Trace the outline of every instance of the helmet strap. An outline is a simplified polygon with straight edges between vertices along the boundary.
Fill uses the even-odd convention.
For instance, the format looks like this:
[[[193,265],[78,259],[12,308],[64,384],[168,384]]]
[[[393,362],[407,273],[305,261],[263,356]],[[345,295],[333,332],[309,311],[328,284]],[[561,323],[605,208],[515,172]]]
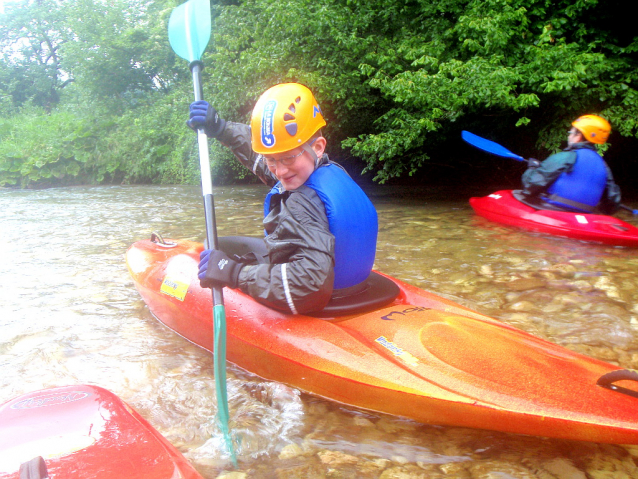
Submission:
[[[315,169],[318,167],[319,163],[319,159],[316,153],[312,147],[311,145],[312,144],[307,142],[302,145],[302,149],[308,153],[314,161],[314,165]]]

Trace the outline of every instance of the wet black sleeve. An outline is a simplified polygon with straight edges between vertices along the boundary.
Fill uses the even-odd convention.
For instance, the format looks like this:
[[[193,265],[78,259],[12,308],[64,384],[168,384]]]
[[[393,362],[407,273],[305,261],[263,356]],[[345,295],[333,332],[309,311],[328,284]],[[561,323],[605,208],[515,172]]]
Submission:
[[[264,221],[267,230],[272,232],[265,239],[269,254],[270,264],[251,265],[243,268],[239,277],[240,289],[258,301],[275,309],[296,313],[316,311],[323,309],[331,297],[334,279],[334,237],[330,231],[324,205],[314,191],[303,186],[304,192],[296,191],[274,208]]]

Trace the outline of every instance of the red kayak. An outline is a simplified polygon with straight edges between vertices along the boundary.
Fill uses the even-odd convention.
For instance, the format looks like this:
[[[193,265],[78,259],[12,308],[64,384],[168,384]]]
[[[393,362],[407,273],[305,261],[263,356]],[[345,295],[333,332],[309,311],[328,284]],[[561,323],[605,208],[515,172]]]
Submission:
[[[638,444],[638,374],[569,350],[380,273],[373,273],[359,294],[334,300],[318,315],[290,315],[270,309],[237,290],[224,289],[227,324],[227,357],[232,363],[265,379],[278,381],[307,392],[356,407],[411,418],[420,422],[607,443]],[[187,241],[165,241],[154,235],[154,239],[136,242],[127,252],[127,264],[136,286],[151,312],[165,325],[201,347],[211,350],[214,342],[211,291],[200,287],[197,275],[201,244]],[[220,237],[220,248],[229,253],[240,253],[232,250]]]
[[[638,228],[628,223],[614,217],[603,215],[536,209],[518,200],[512,190],[501,190],[484,197],[470,197],[470,204],[477,214],[491,221],[549,234],[582,240],[620,246],[638,247]]]
[[[88,479],[203,479],[174,446],[170,443],[133,409],[111,392],[96,386],[79,385],[41,390],[24,395],[0,405],[0,479],[16,479],[25,477],[31,479],[51,478]]]

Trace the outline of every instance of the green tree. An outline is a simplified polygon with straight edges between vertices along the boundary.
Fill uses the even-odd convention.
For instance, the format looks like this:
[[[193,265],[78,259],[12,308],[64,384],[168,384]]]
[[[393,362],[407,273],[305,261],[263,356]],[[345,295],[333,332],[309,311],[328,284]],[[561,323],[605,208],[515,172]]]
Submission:
[[[277,82],[300,81],[313,89],[326,117],[330,156],[367,169],[381,182],[423,171],[444,146],[458,142],[460,129],[479,129],[476,133],[494,132],[494,138],[534,139],[539,152],[558,148],[570,119],[584,113],[598,113],[608,118],[618,133],[636,138],[638,105],[636,69],[638,41],[624,5],[618,0],[392,0],[229,0],[213,5],[213,37],[204,57],[204,95],[228,120],[247,121],[258,95]],[[0,167],[0,183],[28,185],[44,181],[141,182],[197,181],[193,134],[183,126],[192,96],[191,77],[185,62],[176,59],[168,44],[166,26],[171,10],[180,0],[112,0],[65,2],[61,0],[26,0],[8,5],[0,23],[0,116],[12,119],[0,123]],[[236,168],[228,152],[214,143],[216,177],[227,181],[244,179],[245,171]],[[58,154],[41,155],[26,131],[44,124],[49,142],[69,146]],[[62,175],[38,176],[37,169],[53,163]],[[31,171],[17,166],[32,161],[25,151],[39,158]],[[68,141],[78,141],[78,148],[70,147]]]
[[[0,132],[0,184],[26,187],[76,183],[152,181],[184,181],[186,171],[174,172],[176,164],[170,152],[180,138],[173,135],[170,126],[160,129],[155,126],[167,116],[161,93],[166,93],[171,83],[179,84],[180,74],[171,68],[175,62],[166,37],[166,22],[172,6],[135,1],[91,2],[57,2],[53,0],[26,1],[7,9],[0,46],[4,57],[0,67],[0,112],[7,113]],[[154,173],[147,175],[144,165],[153,164]],[[118,140],[131,148],[125,152],[117,145]],[[144,116],[146,124],[138,120]],[[180,131],[185,130],[180,120]]]
[[[596,112],[608,117],[624,136],[636,136],[636,48],[638,44],[633,28],[624,29],[626,12],[620,2],[599,2],[595,0],[478,0],[466,1],[452,0],[437,2],[385,1],[349,0],[359,8],[375,8],[382,18],[392,16],[392,29],[372,34],[378,47],[367,54],[360,68],[367,76],[367,84],[378,89],[392,105],[375,120],[375,130],[349,139],[343,144],[365,159],[380,181],[417,171],[429,160],[428,149],[450,135],[458,135],[459,123],[475,120],[519,126],[530,125],[539,136],[539,146],[555,150],[563,138],[568,121],[583,113]]]
[[[378,102],[385,102],[367,83],[359,67],[362,58],[372,47],[373,38],[368,38],[356,33],[363,30],[369,20],[353,12],[346,2],[298,0],[275,2],[264,0],[246,0],[237,5],[219,5],[215,7],[212,42],[204,56],[206,67],[204,80],[205,95],[225,117],[237,121],[248,121],[253,105],[261,93],[278,82],[297,81],[312,87],[330,126],[326,130],[333,151],[341,154],[340,142],[352,134],[363,131],[374,117]]]
[[[0,58],[4,66],[0,86],[5,95],[9,95],[14,105],[19,106],[29,102],[49,110],[59,102],[60,92],[73,80],[61,64],[60,48],[68,39],[68,34],[61,26],[63,19],[61,10],[56,0],[26,0],[22,3],[12,3],[7,5],[5,14],[0,16],[3,20],[0,24]]]
[[[111,99],[131,100],[156,89],[166,89],[168,84],[175,79],[174,58],[166,38],[166,21],[175,2],[171,0],[152,2],[136,0],[86,1],[65,2],[58,0],[22,0],[22,2],[8,4],[0,30],[0,50],[4,67],[0,88],[11,95],[15,105],[20,106],[28,102],[48,109],[59,103],[61,92],[73,82],[74,94]]]
[[[65,17],[72,20],[67,20],[66,27],[73,31],[73,39],[62,46],[62,53],[65,66],[76,80],[77,87],[87,94],[105,99],[139,97],[151,91],[165,89],[176,73],[174,69],[175,57],[170,50],[166,36],[166,24],[174,2],[150,2],[135,0],[122,0],[100,1],[78,0],[64,4]]]
[[[578,0],[445,0],[434,2],[423,0],[292,0],[285,2],[246,0],[236,5],[218,5],[212,45],[204,59],[209,66],[205,83],[207,97],[228,118],[247,122],[254,101],[269,85],[284,81],[299,81],[312,87],[330,124],[327,130],[333,152],[343,155],[340,144],[365,160],[368,171],[374,171],[379,182],[419,171],[429,162],[431,152],[450,137],[458,137],[462,125],[487,125],[512,134],[510,126],[538,139],[537,148],[557,149],[569,119],[590,111],[606,115],[624,136],[635,136],[635,39],[630,28],[616,28],[625,24],[623,7],[618,1]]]

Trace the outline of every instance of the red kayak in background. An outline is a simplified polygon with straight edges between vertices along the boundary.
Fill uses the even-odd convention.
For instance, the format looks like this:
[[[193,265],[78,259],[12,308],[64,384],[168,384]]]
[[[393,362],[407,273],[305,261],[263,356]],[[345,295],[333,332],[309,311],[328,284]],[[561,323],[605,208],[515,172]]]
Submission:
[[[0,479],[17,479],[25,477],[31,479],[55,478],[84,479],[202,479],[195,469],[190,465],[178,450],[133,409],[111,392],[96,386],[79,385],[46,389],[26,394],[0,405]]]
[[[558,236],[619,246],[638,247],[638,228],[617,218],[610,216],[593,214],[537,209],[518,200],[513,190],[501,190],[484,197],[470,197],[470,204],[477,214],[491,221]]]

